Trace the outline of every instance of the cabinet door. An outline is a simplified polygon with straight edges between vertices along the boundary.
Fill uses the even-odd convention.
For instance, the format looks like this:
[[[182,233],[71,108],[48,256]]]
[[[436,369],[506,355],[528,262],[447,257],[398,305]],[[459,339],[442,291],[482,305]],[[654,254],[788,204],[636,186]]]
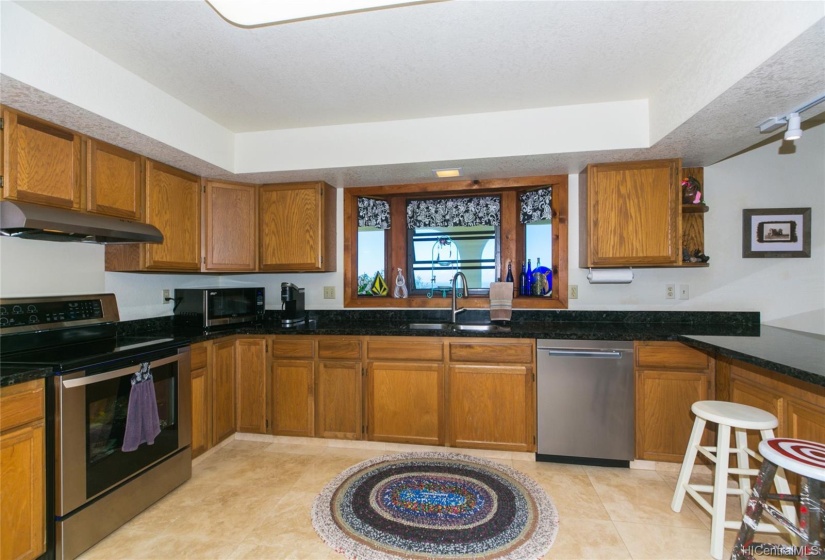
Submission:
[[[449,445],[456,447],[494,449],[514,451],[535,451],[533,402],[534,388],[532,368],[525,366],[508,366],[454,365],[449,368],[449,403],[450,425]]]
[[[335,239],[336,209],[335,189],[322,182],[263,185],[259,190],[260,258],[260,269],[266,271],[336,271]]]
[[[151,270],[183,270],[196,271],[200,270],[200,201],[201,189],[198,177],[148,159],[146,163],[146,222],[158,228],[163,233],[164,241],[159,244],[145,244],[145,268]]]
[[[360,363],[342,362],[328,361],[330,362],[319,362],[317,377],[317,436],[325,438],[352,439],[361,439],[362,429],[362,412],[361,408],[362,396],[362,368]]]
[[[238,400],[237,427],[238,432],[257,433],[267,433],[266,394],[266,342],[264,338],[241,338],[236,341],[237,395]]]
[[[817,442],[825,442],[825,407],[819,406],[801,401],[797,399],[789,399],[788,403],[787,426],[787,437]]]
[[[40,421],[0,434],[0,536],[0,556],[4,559],[24,559],[37,558],[45,549],[45,492],[44,421]]]
[[[314,361],[302,360],[280,360],[276,357],[272,366],[272,412],[273,434],[280,435],[304,436],[309,437],[314,436]]]
[[[81,209],[81,140],[79,135],[36,119],[5,109],[2,113],[4,121],[3,194],[6,198],[66,208]]]
[[[375,441],[443,445],[445,417],[444,413],[443,376],[444,368],[441,363],[411,363],[373,362],[368,367],[367,384],[368,419],[367,428],[368,439]]]
[[[243,185],[210,181],[205,186],[205,258],[204,269],[219,271],[254,271],[256,267],[257,237],[257,186]]]
[[[192,410],[192,433],[191,442],[192,457],[195,458],[210,448],[211,444],[210,430],[211,426],[211,378],[208,365],[208,343],[202,343],[191,346]]]
[[[96,140],[90,139],[87,143],[86,162],[87,166],[86,189],[87,194],[86,209],[91,212],[140,221],[142,217],[143,199],[143,179],[142,156]]]
[[[691,409],[693,402],[710,399],[712,376],[706,373],[683,371],[636,370],[636,457],[640,459],[670,462],[682,462],[694,421]]]
[[[581,220],[581,266],[677,265],[680,260],[680,224],[681,218],[680,159],[643,162],[589,165],[580,190]]]
[[[212,349],[211,371],[213,379],[212,396],[212,411],[213,417],[212,442],[213,446],[234,433],[236,424],[235,411],[235,342],[232,338],[214,343]]]

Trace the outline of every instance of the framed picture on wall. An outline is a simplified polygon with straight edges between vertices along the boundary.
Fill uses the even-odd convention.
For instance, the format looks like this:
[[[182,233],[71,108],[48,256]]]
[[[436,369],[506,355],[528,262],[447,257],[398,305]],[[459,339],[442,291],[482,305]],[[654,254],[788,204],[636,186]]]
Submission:
[[[787,208],[781,209],[774,208],[770,209],[743,209],[743,258],[811,258],[811,241],[810,226],[811,208]]]

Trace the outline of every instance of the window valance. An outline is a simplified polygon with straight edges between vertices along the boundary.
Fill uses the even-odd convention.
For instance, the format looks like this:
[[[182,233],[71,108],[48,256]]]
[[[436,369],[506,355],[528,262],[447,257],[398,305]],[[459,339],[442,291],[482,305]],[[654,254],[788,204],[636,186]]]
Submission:
[[[548,220],[552,218],[551,203],[551,196],[552,186],[547,186],[536,190],[525,192],[520,195],[521,208],[520,217],[521,223],[527,224],[542,220]]]
[[[391,224],[389,203],[383,200],[368,198],[358,197],[358,227],[373,227],[381,229],[390,229]]]
[[[500,225],[501,210],[499,197],[488,196],[487,197],[446,198],[423,200],[410,200],[407,204],[407,223],[409,228],[467,226],[477,226],[481,225],[496,226]]]

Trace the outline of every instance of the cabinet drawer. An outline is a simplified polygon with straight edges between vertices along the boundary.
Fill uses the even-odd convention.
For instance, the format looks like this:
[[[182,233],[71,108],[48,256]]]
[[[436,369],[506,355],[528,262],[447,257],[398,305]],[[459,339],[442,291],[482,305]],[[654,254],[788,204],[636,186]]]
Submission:
[[[695,370],[707,370],[710,366],[710,356],[701,351],[689,347],[679,342],[639,342],[636,347],[636,366],[644,368],[675,368]]]
[[[319,341],[318,355],[322,359],[349,359],[360,360],[361,356],[361,342],[358,340],[345,340],[323,339]]]
[[[464,342],[450,342],[450,360],[456,362],[493,363],[532,363],[535,356],[535,351],[532,344],[499,344]]]
[[[371,360],[414,361],[443,361],[443,343],[440,341],[414,341],[399,339],[398,341],[388,340],[369,341],[367,348],[367,358]]]
[[[287,339],[279,339],[274,341],[273,346],[273,353],[272,355],[274,359],[289,358],[314,358],[314,341],[310,339],[295,339],[290,337]]]
[[[196,344],[191,346],[190,350],[191,370],[196,370],[204,368],[207,366],[207,357],[208,353],[206,344]]]
[[[28,382],[3,388],[0,392],[0,432],[40,419],[44,418],[44,380],[34,380]]]

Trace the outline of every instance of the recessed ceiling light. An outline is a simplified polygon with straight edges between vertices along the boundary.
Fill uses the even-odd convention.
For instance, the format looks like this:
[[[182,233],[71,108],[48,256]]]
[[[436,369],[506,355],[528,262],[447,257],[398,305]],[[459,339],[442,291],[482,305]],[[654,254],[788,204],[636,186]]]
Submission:
[[[462,174],[462,168],[458,168],[440,169],[434,169],[433,172],[437,177],[441,178],[460,177]]]
[[[386,8],[426,3],[443,0],[296,0],[206,0],[222,17],[231,23],[244,27],[252,27],[303,20],[363,11],[368,11]]]

